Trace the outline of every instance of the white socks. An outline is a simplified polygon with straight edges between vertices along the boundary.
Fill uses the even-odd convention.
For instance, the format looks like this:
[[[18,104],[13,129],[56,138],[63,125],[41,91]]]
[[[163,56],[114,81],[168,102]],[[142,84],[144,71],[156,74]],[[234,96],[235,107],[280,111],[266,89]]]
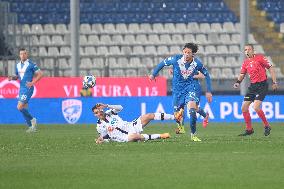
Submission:
[[[154,120],[174,120],[174,118],[175,120],[174,115],[163,113],[154,113],[155,117],[154,115]]]
[[[160,134],[150,134],[152,135],[145,134],[141,134],[144,138],[145,141],[150,140],[160,139],[160,137],[161,139]]]

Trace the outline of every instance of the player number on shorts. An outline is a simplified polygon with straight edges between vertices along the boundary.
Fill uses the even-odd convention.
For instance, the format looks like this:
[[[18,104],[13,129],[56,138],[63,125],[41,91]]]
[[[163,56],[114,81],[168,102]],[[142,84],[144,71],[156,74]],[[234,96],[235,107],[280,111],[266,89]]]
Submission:
[[[27,95],[21,95],[20,99],[24,101],[27,99]]]

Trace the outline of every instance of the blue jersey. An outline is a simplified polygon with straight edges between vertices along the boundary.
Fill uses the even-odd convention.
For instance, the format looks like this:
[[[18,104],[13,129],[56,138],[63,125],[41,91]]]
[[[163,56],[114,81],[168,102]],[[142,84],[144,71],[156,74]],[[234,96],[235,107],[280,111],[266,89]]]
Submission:
[[[21,63],[22,62],[17,63],[16,68],[16,74],[18,77],[20,81],[20,93],[30,90],[33,90],[34,87],[28,88],[26,85],[27,82],[31,82],[36,71],[40,70],[39,69],[36,64],[34,64],[31,60],[27,59],[25,62]]]
[[[206,79],[207,89],[208,92],[211,92],[211,81],[210,76],[207,70],[203,65],[201,61],[197,58],[194,58],[192,62],[190,63],[185,62],[184,59],[183,55],[179,54],[174,56],[173,56],[166,59],[157,65],[153,72],[153,76],[156,77],[159,71],[165,66],[173,66],[173,72],[172,87],[173,93],[186,93],[190,91],[194,91],[200,93],[201,91],[200,83],[199,83],[198,79],[193,78],[194,75],[198,74],[198,70],[199,71],[204,75]]]

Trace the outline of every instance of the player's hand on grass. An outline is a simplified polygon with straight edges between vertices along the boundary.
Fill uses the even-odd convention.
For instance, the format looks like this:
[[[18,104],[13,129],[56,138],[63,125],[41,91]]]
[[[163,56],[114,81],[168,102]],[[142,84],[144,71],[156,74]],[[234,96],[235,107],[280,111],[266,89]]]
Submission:
[[[212,93],[210,92],[206,92],[206,93],[205,95],[207,100],[210,104],[212,101]]]
[[[102,144],[104,140],[103,139],[102,137],[98,137],[96,140],[96,144]]]

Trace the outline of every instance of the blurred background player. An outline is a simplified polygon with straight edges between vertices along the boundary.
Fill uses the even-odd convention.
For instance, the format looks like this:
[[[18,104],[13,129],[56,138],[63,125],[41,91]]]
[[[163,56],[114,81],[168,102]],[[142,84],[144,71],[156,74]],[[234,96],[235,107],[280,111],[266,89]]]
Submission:
[[[243,63],[241,69],[240,74],[237,79],[236,83],[232,86],[237,89],[247,73],[249,74],[251,84],[246,95],[245,94],[244,100],[242,106],[242,111],[244,119],[246,124],[246,131],[238,136],[245,136],[250,135],[254,133],[251,122],[251,117],[249,111],[249,105],[254,101],[253,108],[261,119],[264,125],[264,135],[267,136],[270,134],[271,128],[266,118],[264,113],[261,108],[262,102],[267,94],[268,90],[268,87],[266,71],[267,68],[270,72],[272,80],[272,89],[275,90],[279,87],[276,80],[275,72],[273,67],[266,58],[261,54],[255,54],[254,51],[253,45],[247,44],[245,47],[244,51],[246,58]]]
[[[173,101],[174,111],[178,120],[183,113],[183,108],[180,106],[186,104],[190,114],[190,118],[191,138],[192,141],[201,141],[196,135],[196,119],[197,121],[196,112],[197,112],[206,116],[205,112],[198,108],[198,105],[200,101],[201,91],[200,83],[194,77],[199,71],[205,76],[207,89],[206,96],[209,103],[212,101],[211,85],[211,81],[209,73],[202,63],[198,58],[194,58],[195,53],[198,51],[198,46],[193,43],[186,43],[183,48],[183,54],[179,54],[168,58],[159,63],[153,71],[152,75],[149,76],[150,80],[154,80],[160,70],[165,66],[173,66],[173,76],[172,83]]]
[[[90,88],[83,86],[81,90],[80,91],[80,96],[83,97],[91,97],[92,96],[92,92],[91,88]]]
[[[20,79],[20,85],[17,109],[22,113],[27,124],[29,128],[25,131],[28,132],[35,132],[36,130],[36,118],[35,118],[29,113],[28,108],[28,103],[33,93],[34,89],[34,84],[38,82],[42,77],[43,75],[42,71],[38,68],[36,64],[34,63],[29,59],[28,58],[28,54],[27,50],[23,48],[19,50],[20,63],[19,61],[16,66],[15,76],[8,76],[8,81]]]
[[[121,105],[109,105],[101,103],[97,103],[92,109],[94,115],[98,118],[97,125],[97,130],[100,135],[97,139],[95,143],[101,143],[105,141],[105,140],[109,140],[119,142],[126,142],[145,141],[150,140],[161,139],[161,138],[165,139],[170,137],[169,133],[159,134],[150,134],[152,135],[145,134],[141,134],[145,126],[152,120],[175,120],[174,115],[163,113],[150,113],[143,115],[136,119],[131,122],[124,121],[118,114],[123,108]],[[110,108],[106,111],[102,110],[105,108]]]

